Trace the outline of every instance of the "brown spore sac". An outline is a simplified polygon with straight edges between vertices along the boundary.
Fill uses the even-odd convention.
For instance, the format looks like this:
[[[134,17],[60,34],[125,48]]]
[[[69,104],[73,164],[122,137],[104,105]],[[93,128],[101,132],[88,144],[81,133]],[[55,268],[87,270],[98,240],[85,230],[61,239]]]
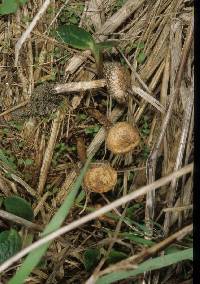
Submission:
[[[90,168],[87,172],[84,178],[83,185],[84,188],[88,191],[94,192],[101,193],[107,192],[113,189],[117,182],[117,172],[111,167],[109,163],[103,162],[101,163],[96,163],[92,164]]]
[[[122,65],[120,63],[116,62],[105,62],[103,68],[103,75],[106,80],[107,80],[107,89],[109,93],[119,104],[123,104],[127,101],[128,91],[130,89],[131,83],[131,79],[129,71]]]

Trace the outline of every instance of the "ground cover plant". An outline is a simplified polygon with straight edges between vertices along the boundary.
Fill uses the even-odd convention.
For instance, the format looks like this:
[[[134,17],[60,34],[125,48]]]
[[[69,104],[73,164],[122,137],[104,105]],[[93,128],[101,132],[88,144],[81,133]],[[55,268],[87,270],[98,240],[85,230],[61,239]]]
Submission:
[[[171,283],[192,283],[192,246],[193,128],[193,2],[189,0],[152,0],[119,0],[15,1],[5,0],[0,5],[0,61],[0,244],[0,282],[13,284],[20,283]]]

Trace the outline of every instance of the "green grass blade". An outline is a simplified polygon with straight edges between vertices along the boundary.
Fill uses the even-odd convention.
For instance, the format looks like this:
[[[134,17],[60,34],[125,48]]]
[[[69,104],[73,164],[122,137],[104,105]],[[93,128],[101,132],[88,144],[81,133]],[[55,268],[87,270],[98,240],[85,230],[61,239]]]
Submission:
[[[86,172],[91,160],[91,158],[89,158],[85,164],[84,168],[82,169],[80,174],[73,185],[70,192],[67,196],[64,202],[50,222],[46,227],[43,233],[42,232],[42,236],[46,235],[58,229],[62,224],[69,212],[69,211],[73,205],[77,194],[82,182],[85,172]],[[36,266],[40,261],[42,257],[45,253],[49,246],[51,242],[49,242],[44,245],[43,245],[29,254],[23,262],[20,268],[16,273],[12,279],[7,283],[9,284],[22,284],[31,272]]]
[[[167,255],[154,258],[148,260],[140,264],[137,269],[126,271],[120,271],[111,273],[98,279],[95,284],[108,284],[113,283],[120,280],[129,278],[130,277],[136,276],[147,271],[159,269],[176,263],[185,260],[192,260],[193,258],[193,250],[191,247],[190,249],[186,249],[179,252],[173,253]]]

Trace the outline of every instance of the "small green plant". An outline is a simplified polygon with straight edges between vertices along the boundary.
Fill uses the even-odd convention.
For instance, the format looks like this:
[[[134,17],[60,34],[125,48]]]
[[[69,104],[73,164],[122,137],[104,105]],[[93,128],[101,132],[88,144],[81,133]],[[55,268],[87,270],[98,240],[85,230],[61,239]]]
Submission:
[[[145,136],[149,135],[150,131],[150,127],[149,118],[146,116],[145,115],[142,119],[141,131],[141,135],[142,133],[144,137]]]
[[[113,8],[113,12],[115,12],[119,10],[125,3],[127,0],[116,0]]]
[[[101,126],[97,124],[93,124],[95,125],[88,127],[84,130],[85,132],[85,134],[89,134],[93,135],[97,133],[99,131],[100,127]]]
[[[130,44],[128,45],[125,50],[126,53],[132,52],[132,49],[134,53],[136,48],[137,50],[137,52],[136,59],[138,63],[138,64],[142,64],[145,60],[146,58],[146,54],[144,52],[145,45],[144,42],[136,42],[132,44]]]
[[[16,162],[16,158],[13,156],[12,155],[10,152],[10,151],[2,149],[0,149],[0,161],[1,161],[13,172],[15,172],[17,168],[17,167],[15,163]]]
[[[90,49],[95,59],[96,63],[97,70],[100,77],[102,75],[103,67],[103,62],[102,53],[103,49],[107,48],[111,48],[116,45],[116,42],[112,41],[99,42],[99,43],[95,42],[95,41],[90,33],[79,27],[75,25],[63,25],[58,28],[56,32],[59,39],[73,47],[78,49],[85,50]]]
[[[110,252],[106,261],[107,264],[113,264],[117,262],[127,258],[129,256],[123,252],[113,249]]]
[[[76,145],[69,146],[64,143],[58,143],[55,147],[55,152],[53,156],[53,160],[52,161],[54,166],[56,166],[57,165],[60,158],[63,158],[64,154],[67,153],[71,153],[76,152],[77,148],[76,150]]]
[[[6,230],[0,233],[0,263],[2,263],[15,254],[21,249],[22,245],[22,241],[20,236],[16,230],[12,229],[8,230]]]
[[[86,271],[89,271],[93,269],[97,265],[99,260],[100,260],[100,253],[99,249],[93,248],[95,249],[90,248],[88,249],[84,252],[83,259],[83,261]]]
[[[88,116],[87,115],[83,113],[80,113],[76,115],[76,119],[78,122],[83,121],[85,121],[86,120]]]
[[[12,196],[5,198],[4,203],[4,204],[6,211],[23,218],[28,220],[31,221],[32,221],[34,217],[32,208],[30,204],[24,199],[20,197],[16,196]]]
[[[70,5],[63,9],[62,13],[61,14],[59,19],[62,24],[68,23],[72,24],[76,24],[75,25],[79,23],[80,19],[84,9],[84,5],[80,2],[81,3],[74,3],[71,5]]]
[[[17,160],[17,164],[20,166],[28,167],[34,164],[34,161],[31,159],[26,158],[28,159],[23,159],[21,158]]]
[[[2,3],[1,5],[0,3],[0,15],[6,15],[14,13],[20,8],[20,6],[24,5],[27,1],[28,0],[3,0]]]
[[[145,53],[144,52],[144,48],[145,46],[143,42],[141,42],[137,44],[138,52],[136,59],[139,64],[141,64],[145,61],[146,57]]]

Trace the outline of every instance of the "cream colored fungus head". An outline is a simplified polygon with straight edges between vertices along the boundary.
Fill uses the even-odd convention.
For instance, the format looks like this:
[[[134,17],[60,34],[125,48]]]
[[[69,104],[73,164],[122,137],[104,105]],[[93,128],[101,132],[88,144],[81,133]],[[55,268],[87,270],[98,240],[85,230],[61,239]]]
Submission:
[[[109,150],[113,153],[116,154],[124,154],[129,152],[133,150],[140,142],[140,137],[139,133],[137,129],[127,122],[119,122],[109,129],[107,134],[106,141],[106,145]]]
[[[96,192],[100,193],[107,192],[114,188],[117,182],[117,172],[107,163],[94,163],[96,164],[92,164],[90,168],[85,175],[83,182],[83,185],[85,189],[92,192]]]

